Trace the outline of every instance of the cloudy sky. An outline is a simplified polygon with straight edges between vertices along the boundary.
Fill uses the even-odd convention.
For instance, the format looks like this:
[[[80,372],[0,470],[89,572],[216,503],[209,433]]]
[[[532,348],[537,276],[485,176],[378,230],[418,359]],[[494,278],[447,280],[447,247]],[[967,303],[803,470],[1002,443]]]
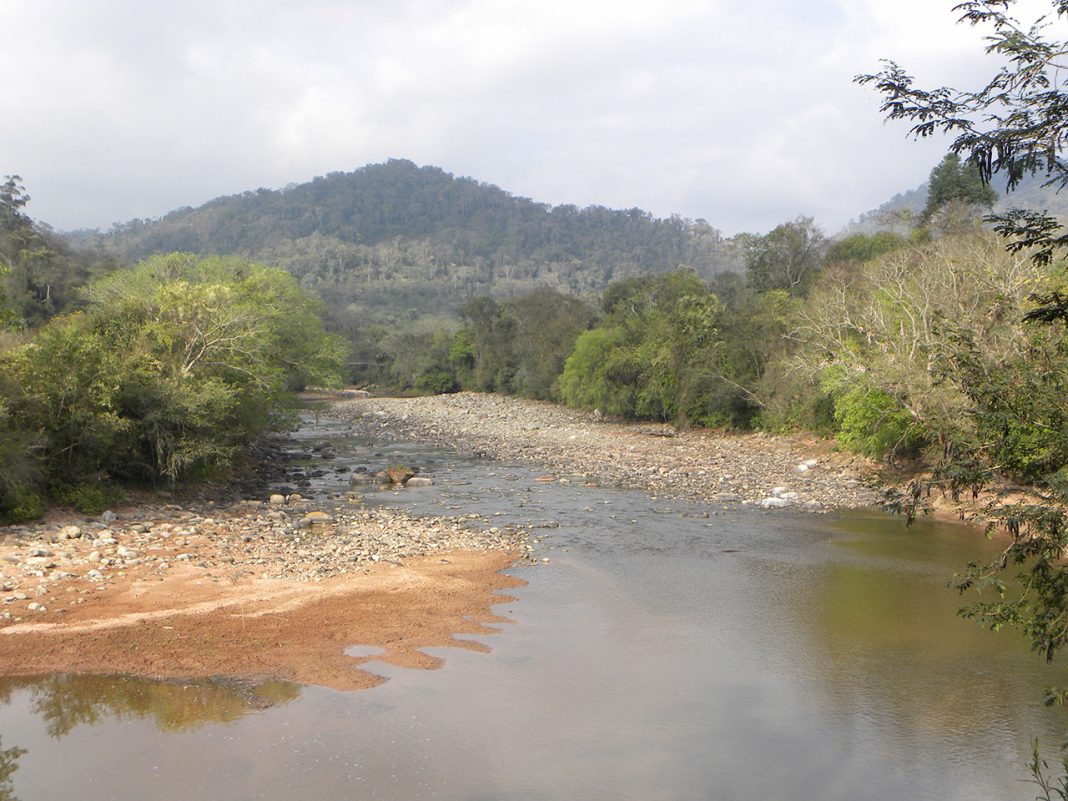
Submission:
[[[431,164],[544,202],[605,205],[704,218],[725,232],[761,231],[805,213],[833,233],[852,217],[921,182],[945,150],[945,141],[912,142],[901,124],[883,124],[874,92],[850,82],[856,73],[875,70],[881,57],[892,57],[916,73],[922,84],[975,84],[994,68],[981,52],[980,31],[954,24],[953,0],[356,0],[92,0],[0,0],[0,103],[0,174],[19,173],[32,199],[29,214],[60,229],[99,227],[258,187],[273,188],[395,157]]]

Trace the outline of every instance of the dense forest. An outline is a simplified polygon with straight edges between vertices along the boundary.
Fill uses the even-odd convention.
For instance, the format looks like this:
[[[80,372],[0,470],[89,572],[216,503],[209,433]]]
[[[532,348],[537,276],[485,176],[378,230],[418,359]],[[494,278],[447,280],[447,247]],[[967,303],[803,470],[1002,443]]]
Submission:
[[[82,232],[75,239],[132,260],[162,251],[239,255],[286,269],[306,287],[328,300],[335,320],[409,321],[428,315],[454,315],[461,304],[480,293],[501,298],[544,286],[574,295],[598,292],[611,280],[634,275],[663,272],[686,264],[706,278],[739,265],[736,249],[706,222],[680,218],[658,219],[639,209],[623,211],[600,207],[550,206],[511,195],[500,188],[402,160],[393,160],[347,173],[334,173],[277,191],[264,189],[214,200],[198,208],[177,210],[158,220],[137,220],[116,226],[104,235]]]

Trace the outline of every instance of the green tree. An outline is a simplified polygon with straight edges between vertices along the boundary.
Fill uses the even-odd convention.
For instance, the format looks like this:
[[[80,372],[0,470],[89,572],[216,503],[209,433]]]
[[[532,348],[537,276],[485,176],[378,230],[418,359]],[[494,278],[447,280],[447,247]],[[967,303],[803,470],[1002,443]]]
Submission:
[[[559,399],[558,376],[579,335],[588,327],[593,318],[593,311],[582,301],[550,288],[541,288],[499,301],[484,296],[474,299],[461,308],[461,317],[464,323],[460,336],[454,341],[456,365],[468,385],[480,390],[506,392],[538,399]]]
[[[950,203],[969,208],[990,209],[997,200],[997,194],[988,183],[984,183],[974,163],[963,163],[957,153],[951,152],[931,171],[928,183],[928,195],[926,204],[921,216],[921,222],[929,223],[938,211],[945,209]]]
[[[904,237],[894,231],[879,231],[871,235],[863,234],[855,234],[837,241],[829,247],[825,257],[825,263],[848,262],[862,263],[867,262],[883,254],[905,246],[908,242]]]
[[[746,272],[749,285],[757,293],[779,288],[795,295],[803,294],[809,282],[821,266],[829,243],[811,217],[800,217],[794,221],[782,224],[764,236],[750,237],[746,249]]]
[[[150,258],[136,267],[93,282],[86,290],[86,310],[52,319],[31,341],[0,356],[0,385],[13,387],[5,401],[8,425],[40,445],[43,484],[54,491],[67,484],[104,479],[175,481],[203,470],[227,466],[249,441],[272,424],[272,415],[291,389],[308,384],[337,384],[344,351],[338,340],[325,334],[314,303],[285,272],[240,260],[174,254]]]
[[[628,278],[610,285],[603,297],[605,316],[596,327],[580,336],[560,378],[561,393],[566,403],[619,415],[701,425],[725,423],[712,388],[720,380],[722,303],[692,271],[681,269],[656,278]]]

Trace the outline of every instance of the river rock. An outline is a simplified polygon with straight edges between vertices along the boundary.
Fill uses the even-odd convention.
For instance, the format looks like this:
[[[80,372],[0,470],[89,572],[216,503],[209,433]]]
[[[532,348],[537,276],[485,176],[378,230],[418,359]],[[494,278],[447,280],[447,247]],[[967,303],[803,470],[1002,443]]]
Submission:
[[[435,483],[431,477],[417,476],[413,476],[406,481],[405,486],[410,487],[424,487],[431,486]]]
[[[760,500],[760,506],[764,508],[783,508],[788,506],[790,502],[786,499],[781,497],[768,497]]]
[[[285,496],[278,494],[273,494],[268,498],[268,503],[273,506],[279,506],[284,505],[286,501]]]
[[[405,485],[416,473],[409,468],[403,467],[391,467],[386,472],[389,479],[390,483],[397,485]]]

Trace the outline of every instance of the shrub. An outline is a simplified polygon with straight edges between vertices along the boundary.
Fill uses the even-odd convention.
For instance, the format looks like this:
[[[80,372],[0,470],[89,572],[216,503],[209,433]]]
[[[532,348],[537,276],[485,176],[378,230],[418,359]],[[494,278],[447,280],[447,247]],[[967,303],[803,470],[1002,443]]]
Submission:
[[[896,399],[881,389],[858,382],[834,399],[834,416],[838,426],[837,440],[846,448],[877,458],[888,455],[914,455],[922,439],[918,434],[911,415]]]
[[[453,393],[459,390],[455,376],[447,370],[439,368],[430,368],[419,375],[415,383],[415,389],[423,393],[436,395]]]

